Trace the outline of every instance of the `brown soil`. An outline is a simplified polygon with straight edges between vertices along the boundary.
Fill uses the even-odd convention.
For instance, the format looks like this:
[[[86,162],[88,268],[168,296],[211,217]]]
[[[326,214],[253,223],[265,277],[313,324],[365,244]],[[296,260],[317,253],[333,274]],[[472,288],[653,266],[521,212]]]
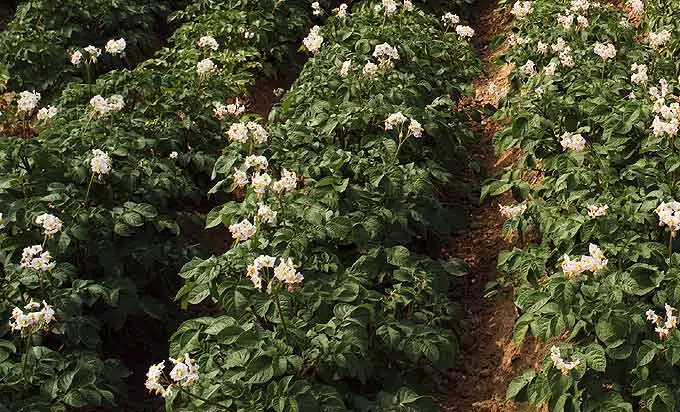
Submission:
[[[529,368],[537,368],[544,358],[547,346],[530,338],[520,349],[513,343],[512,334],[517,314],[511,290],[502,290],[491,297],[484,297],[487,293],[486,285],[497,278],[496,264],[498,253],[514,246],[511,240],[505,239],[503,235],[504,218],[499,214],[498,203],[505,204],[514,202],[509,195],[494,199],[478,200],[478,193],[469,194],[468,203],[470,207],[470,230],[451,239],[450,249],[452,254],[463,257],[471,269],[471,273],[459,287],[458,296],[453,296],[465,312],[460,331],[461,341],[456,367],[440,376],[438,392],[435,396],[440,402],[441,410],[447,412],[507,412],[532,410],[525,405],[518,405],[505,399],[507,385],[514,376]],[[488,106],[498,107],[501,97],[507,93],[509,88],[508,76],[512,66],[495,64],[496,58],[504,52],[503,48],[493,50],[489,45],[492,38],[506,30],[509,20],[507,9],[500,8],[495,0],[489,0],[475,4],[479,9],[479,20],[475,26],[476,38],[475,45],[483,59],[486,75],[475,83],[476,96],[460,105],[475,110],[480,110]],[[494,150],[492,140],[501,127],[486,116],[481,123],[469,124],[480,136],[479,142],[471,147],[472,154],[489,176],[493,176],[502,167],[512,163],[518,153],[508,152],[497,155]],[[462,179],[479,180],[474,176],[467,176]]]

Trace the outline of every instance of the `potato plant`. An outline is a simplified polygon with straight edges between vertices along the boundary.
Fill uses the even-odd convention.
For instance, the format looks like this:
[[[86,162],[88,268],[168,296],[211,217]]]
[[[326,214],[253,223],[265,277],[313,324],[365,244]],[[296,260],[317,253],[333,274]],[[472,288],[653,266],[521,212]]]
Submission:
[[[99,73],[121,67],[128,62],[137,61],[151,54],[158,43],[159,29],[168,13],[182,8],[186,2],[182,0],[170,0],[141,4],[135,1],[85,0],[27,0],[18,4],[17,11],[8,25],[0,34],[0,69],[10,72],[8,87],[16,91],[27,89],[36,90],[50,96],[57,96],[69,82],[84,79],[92,80]],[[107,40],[123,38],[127,43],[125,58],[104,53],[85,70],[84,64],[74,65],[70,62],[71,53],[81,50],[90,45],[104,50]]]
[[[516,65],[512,77],[513,88],[497,116],[511,124],[496,136],[497,150],[516,149],[521,155],[518,162],[485,187],[485,194],[495,195],[508,191],[525,207],[506,227],[530,232],[537,241],[500,254],[499,266],[516,290],[516,303],[522,314],[515,324],[515,340],[520,344],[528,334],[553,344],[540,371],[530,370],[513,380],[507,396],[544,406],[553,411],[676,411],[680,406],[678,333],[676,319],[679,298],[677,241],[678,175],[678,74],[675,59],[678,49],[677,3],[662,1],[629,1],[624,10],[583,0],[558,2],[536,0],[516,6],[515,34],[506,40],[512,45],[505,58]],[[529,176],[539,176],[533,184],[524,179]]]
[[[151,296],[169,292],[180,265],[198,253],[181,238],[181,221],[198,218],[192,207],[209,188],[209,177],[223,136],[219,121],[213,116],[214,104],[238,97],[244,100],[256,79],[289,61],[290,46],[308,23],[308,5],[291,2],[233,0],[196,2],[172,17],[180,26],[169,40],[169,46],[132,70],[116,70],[100,77],[93,85],[73,83],[64,91],[54,116],[37,120],[38,95],[27,91],[20,95],[13,110],[18,124],[17,134],[0,140],[0,257],[2,264],[0,311],[4,320],[0,334],[0,409],[11,411],[49,411],[112,405],[124,400],[120,380],[130,373],[118,360],[102,358],[102,336],[116,336],[130,314],[146,314],[173,324],[161,302]],[[210,36],[219,45],[216,49],[202,38]]]
[[[221,315],[192,319],[181,325],[170,341],[171,375],[162,374],[164,363],[151,366],[146,386],[166,399],[166,407],[177,410],[284,411],[421,411],[438,410],[422,385],[423,365],[445,368],[451,366],[457,351],[457,338],[450,330],[456,319],[456,308],[446,296],[452,279],[465,273],[465,265],[458,259],[441,260],[428,257],[420,245],[422,238],[445,232],[458,224],[439,202],[436,187],[450,182],[447,166],[467,167],[464,146],[473,135],[463,124],[463,116],[450,110],[453,101],[470,88],[469,81],[480,72],[480,64],[467,40],[436,18],[408,2],[389,10],[389,2],[363,1],[353,5],[350,11],[329,17],[324,27],[313,27],[303,42],[303,49],[312,55],[299,77],[270,115],[266,130],[260,130],[246,118],[226,122],[223,127],[229,143],[214,165],[215,184],[210,193],[229,193],[232,199],[209,212],[206,227],[225,225],[235,241],[224,255],[190,261],[180,272],[186,283],[176,297],[185,305],[216,304]]]

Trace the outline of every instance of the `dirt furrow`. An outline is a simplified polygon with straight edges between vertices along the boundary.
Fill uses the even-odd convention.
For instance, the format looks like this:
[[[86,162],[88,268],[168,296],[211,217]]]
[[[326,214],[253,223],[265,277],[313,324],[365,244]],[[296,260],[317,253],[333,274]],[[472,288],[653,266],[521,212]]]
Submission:
[[[451,239],[450,251],[453,255],[463,257],[471,269],[470,275],[466,278],[453,297],[461,306],[464,313],[460,332],[461,346],[457,359],[457,366],[442,376],[437,396],[443,412],[510,412],[528,410],[521,406],[505,400],[506,388],[511,379],[520,372],[541,362],[545,353],[545,346],[531,340],[518,349],[512,341],[512,332],[517,313],[513,303],[511,290],[502,290],[488,298],[486,284],[497,279],[496,266],[498,252],[513,247],[512,240],[504,239],[503,232],[504,219],[499,212],[498,203],[513,203],[510,196],[479,201],[478,190],[468,195],[470,230]],[[465,104],[469,109],[489,112],[498,107],[502,98],[509,90],[508,76],[512,68],[509,64],[496,63],[497,57],[506,50],[502,47],[495,49],[491,46],[494,39],[509,29],[510,16],[508,10],[498,5],[496,0],[476,2],[478,17],[473,27],[476,31],[475,46],[483,60],[485,75],[475,82],[475,97]],[[493,147],[493,137],[502,127],[485,114],[480,122],[470,125],[478,133],[479,141],[470,148],[472,156],[477,160],[487,175],[491,176],[512,161],[512,153],[496,154]],[[479,187],[480,176],[464,176],[469,184]]]

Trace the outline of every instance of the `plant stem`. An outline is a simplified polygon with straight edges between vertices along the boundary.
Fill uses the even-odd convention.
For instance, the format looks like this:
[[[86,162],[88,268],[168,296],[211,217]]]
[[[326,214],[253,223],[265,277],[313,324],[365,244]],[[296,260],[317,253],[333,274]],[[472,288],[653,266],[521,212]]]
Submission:
[[[94,172],[93,172],[87,188],[86,195],[84,202],[86,205],[88,198],[91,187],[92,184],[94,179]]]
[[[285,318],[282,311],[279,298],[278,291],[274,296],[276,305],[279,312],[279,313],[283,328],[286,339],[287,342],[288,340],[288,335],[286,323]]]
[[[674,236],[673,232],[672,231],[669,237],[668,252],[669,250],[669,267],[671,263],[670,261],[672,256],[672,244]]]
[[[32,334],[30,332],[26,339],[25,353],[23,358],[22,361],[22,375],[26,385],[28,381],[26,374],[26,367],[29,348]]]

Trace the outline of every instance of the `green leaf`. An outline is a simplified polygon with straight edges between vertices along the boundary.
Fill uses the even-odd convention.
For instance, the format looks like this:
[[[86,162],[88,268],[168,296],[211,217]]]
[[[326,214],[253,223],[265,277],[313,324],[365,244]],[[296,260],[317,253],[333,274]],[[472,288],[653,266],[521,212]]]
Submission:
[[[405,247],[401,246],[397,246],[386,250],[387,254],[387,262],[395,266],[400,267],[409,266],[409,258],[410,254],[409,250]]]
[[[259,384],[265,383],[271,380],[274,375],[274,369],[272,363],[272,359],[267,356],[260,356],[251,360],[251,361],[248,365],[246,372],[246,377],[249,377],[248,383]]]
[[[506,394],[506,399],[511,399],[515,397],[535,378],[536,374],[533,370],[528,370],[521,375],[513,379],[508,386]]]
[[[643,340],[642,344],[638,350],[637,356],[637,360],[638,366],[643,366],[649,364],[654,358],[658,351],[657,345],[653,342],[648,340]]]
[[[596,371],[605,372],[607,363],[606,360],[604,348],[599,345],[595,344],[591,344],[585,348],[584,352],[588,367]]]

